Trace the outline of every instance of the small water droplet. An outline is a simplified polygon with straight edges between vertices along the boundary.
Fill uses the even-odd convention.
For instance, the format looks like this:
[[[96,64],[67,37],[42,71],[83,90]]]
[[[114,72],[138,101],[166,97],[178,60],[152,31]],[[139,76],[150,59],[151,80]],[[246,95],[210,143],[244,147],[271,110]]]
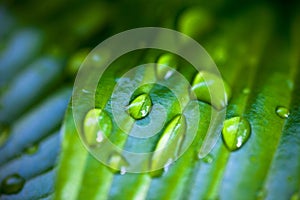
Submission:
[[[161,80],[165,79],[165,80],[171,77],[175,71],[176,70],[169,69],[171,68],[176,69],[177,67],[177,61],[175,55],[168,53],[160,56],[157,62],[156,72],[157,78]]]
[[[228,84],[220,77],[212,73],[208,72],[200,71],[202,72],[197,73],[195,77],[194,78],[191,89],[195,94],[198,100],[203,101],[207,103],[209,103],[214,107],[219,110],[227,106],[228,102],[231,97],[231,90]],[[220,89],[220,85],[224,85],[224,90],[222,90],[222,86]]]
[[[122,175],[123,175],[127,172],[126,167],[129,165],[127,161],[123,156],[123,155],[117,152],[114,152],[109,156],[108,161],[108,165],[113,173],[117,173],[118,172]]]
[[[256,197],[258,197],[255,199],[260,200],[264,200],[266,198],[267,194],[267,190],[263,189],[262,189],[260,190],[259,190]]]
[[[67,73],[72,77],[75,76],[84,60],[90,51],[89,49],[81,49],[72,56],[68,62],[66,69]]]
[[[282,119],[288,118],[288,117],[290,113],[288,108],[287,110],[287,108],[282,106],[278,106],[276,109],[276,113],[279,117],[284,118]]]
[[[25,153],[30,155],[34,154],[38,151],[39,147],[38,144],[35,144],[29,147],[24,150]]]
[[[157,144],[151,160],[151,170],[156,170],[162,168],[161,166],[166,166],[169,162],[173,160],[173,158],[176,159],[180,152],[182,143],[186,129],[186,121],[184,115],[176,115],[168,124],[162,134]]]
[[[9,126],[2,124],[0,124],[0,146],[4,145],[8,138],[9,138],[10,130]]]
[[[179,19],[178,27],[179,31],[191,37],[198,38],[202,35],[208,32],[213,26],[213,18],[210,13],[206,10],[202,8],[198,7],[194,7],[189,9],[182,13]]]
[[[92,147],[95,147],[105,139],[105,137],[108,137],[111,132],[112,128],[112,122],[109,116],[106,112],[101,109],[95,108],[96,109],[91,109],[86,115],[84,121],[84,137],[88,145]]]
[[[240,117],[232,117],[232,118],[225,120],[225,121],[223,125],[222,133],[224,141],[229,150],[232,151],[239,149],[248,139],[251,133],[249,121],[245,119]]]
[[[243,94],[249,94],[250,93],[250,89],[248,88],[244,88],[242,91]]]
[[[25,179],[19,175],[17,174],[13,174],[8,176],[1,182],[1,193],[6,194],[15,194],[21,191],[25,183]]]
[[[291,197],[290,200],[300,200],[300,196],[299,192],[294,193]]]
[[[212,155],[210,154],[206,155],[204,158],[200,159],[205,163],[209,164],[213,162],[214,159]]]
[[[216,63],[222,63],[222,64],[226,62],[227,58],[227,51],[223,48],[225,47],[219,46],[217,47],[216,47],[213,53],[213,57]]]
[[[135,119],[141,119],[147,116],[149,113],[152,107],[152,102],[148,94],[142,94],[138,96],[125,108],[127,109],[129,114]]]

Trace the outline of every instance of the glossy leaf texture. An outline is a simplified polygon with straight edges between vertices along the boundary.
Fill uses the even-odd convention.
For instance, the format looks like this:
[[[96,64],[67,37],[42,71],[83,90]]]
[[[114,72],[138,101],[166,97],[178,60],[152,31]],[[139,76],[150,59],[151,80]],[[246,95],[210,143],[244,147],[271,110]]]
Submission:
[[[247,121],[246,125],[251,132],[243,140],[244,144],[229,151],[221,137],[212,152],[202,159],[197,157],[209,124],[212,106],[205,101],[197,100],[201,114],[196,138],[186,152],[163,172],[158,174],[144,173],[139,174],[119,172],[111,169],[95,159],[84,147],[78,136],[72,113],[72,106],[69,106],[64,120],[62,148],[56,182],[54,199],[206,199],[250,199],[286,199],[295,198],[300,191],[299,122],[300,99],[299,64],[300,51],[297,37],[300,33],[298,24],[300,17],[295,20],[291,31],[273,34],[276,27],[276,17],[271,9],[263,6],[258,6],[243,12],[239,12],[239,17],[226,19],[208,39],[204,46],[213,57],[224,79],[231,89],[231,98],[228,103],[226,118],[230,119],[239,117]],[[100,82],[96,96],[101,96],[96,103],[96,107],[105,108],[109,111],[111,91],[121,74],[116,73],[121,69],[126,72],[130,67],[129,60],[133,66],[139,63],[139,59],[135,60],[130,59],[122,62],[127,63],[128,69],[121,65],[116,64],[114,68],[108,70]],[[146,89],[142,88],[140,92],[149,94],[153,103],[167,101],[167,122],[179,115],[178,102],[163,88],[154,86]],[[146,145],[138,145],[137,141],[132,140],[119,130],[115,130],[111,139],[121,147],[139,150],[152,149],[156,147],[158,139],[151,141]],[[176,69],[192,83],[196,74],[196,70],[189,70],[187,64],[177,64]],[[142,61],[157,61],[157,56],[151,57],[151,50],[140,57]],[[149,74],[140,71],[141,78],[149,78]],[[217,131],[222,131],[223,124],[218,124]],[[126,126],[130,129],[133,122],[129,120]],[[189,34],[203,29],[199,28],[195,31],[188,29]],[[239,131],[237,126],[233,126],[235,131]],[[186,93],[184,91],[181,96],[185,98]],[[287,109],[278,111],[278,107]],[[106,88],[100,85],[106,83]],[[231,144],[237,145],[235,140]]]

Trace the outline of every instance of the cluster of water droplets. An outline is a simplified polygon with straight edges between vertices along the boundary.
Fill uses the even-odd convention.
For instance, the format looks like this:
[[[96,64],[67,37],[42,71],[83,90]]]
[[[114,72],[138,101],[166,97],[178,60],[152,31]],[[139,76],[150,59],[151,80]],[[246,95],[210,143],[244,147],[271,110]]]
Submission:
[[[166,124],[164,129],[156,145],[150,164],[150,171],[156,167],[161,162],[165,163],[164,167],[162,171],[168,171],[169,167],[176,157],[177,152],[179,151],[186,131],[186,122],[184,114],[178,114]],[[200,101],[208,103],[217,110],[225,109],[231,97],[231,90],[228,84],[218,76],[210,72],[204,71],[199,71],[194,77],[190,88],[192,97]],[[95,147],[108,138],[111,133],[113,126],[112,120],[105,110],[98,108],[94,108],[87,112],[84,121],[84,128],[85,140],[90,147]],[[251,126],[249,122],[245,117],[239,116],[235,116],[227,119],[223,123],[222,134],[223,140],[227,148],[231,151],[235,151],[241,148],[247,141],[250,137],[251,133]],[[136,120],[140,120],[146,118],[151,111],[153,104],[151,97],[148,93],[140,93],[131,100],[125,109],[129,116]],[[174,70],[170,70],[169,65],[173,69],[177,69],[177,62],[175,56],[171,54],[164,54],[157,59],[158,64],[155,71],[157,79],[166,80],[172,77]],[[127,172],[126,169],[129,164],[123,156],[121,152],[114,152],[109,158],[108,162],[112,168],[119,169],[119,173],[123,175]],[[276,114],[281,118],[287,118],[289,115],[289,111],[286,107],[280,106],[275,109]],[[176,156],[166,155],[171,152],[158,151],[171,143],[175,145],[173,154]],[[208,154],[201,160],[206,163],[211,163],[214,159],[212,155]],[[241,92],[246,95],[251,93],[250,88],[244,88]],[[161,175],[161,171],[159,173],[151,172],[153,176]],[[224,90],[217,87],[221,84],[224,86]],[[214,100],[212,103],[212,97]]]

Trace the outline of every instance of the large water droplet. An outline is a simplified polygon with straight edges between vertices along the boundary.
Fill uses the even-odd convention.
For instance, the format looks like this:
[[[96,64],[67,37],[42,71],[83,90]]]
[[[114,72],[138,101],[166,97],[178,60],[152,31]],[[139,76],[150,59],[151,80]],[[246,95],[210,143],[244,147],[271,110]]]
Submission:
[[[249,122],[245,119],[240,117],[235,117],[225,120],[222,131],[224,141],[229,150],[232,151],[239,149],[248,139],[251,133],[250,126]]]
[[[282,119],[288,118],[288,117],[290,113],[288,108],[287,110],[287,108],[282,106],[278,106],[276,109],[276,113],[279,117],[284,118]]]
[[[156,170],[162,168],[161,166],[167,167],[166,166],[170,165],[170,160],[176,159],[180,152],[184,136],[186,129],[186,121],[184,115],[177,115],[169,122],[161,136],[157,144],[151,160],[151,170]]]
[[[35,144],[29,147],[24,150],[25,153],[30,155],[34,154],[38,151],[39,147],[38,144]]]
[[[96,109],[91,109],[86,115],[84,121],[84,137],[86,141],[89,146],[94,147],[96,146],[103,141],[105,137],[108,137],[111,132],[112,128],[112,122],[110,118],[106,112],[101,109],[94,108]]]
[[[222,80],[222,78],[212,73],[208,72],[200,71],[202,72],[197,73],[193,81],[191,89],[195,94],[198,100],[203,101],[209,103],[217,109],[219,110],[227,106],[228,102],[231,97],[231,90],[227,83],[226,82]],[[221,84],[222,85],[224,85],[224,90],[222,90]]]
[[[167,53],[160,56],[157,62],[156,72],[157,78],[161,80],[170,78],[175,71],[176,70],[171,70],[170,68],[176,69],[177,67],[177,61],[175,55]]]
[[[137,96],[127,107],[129,114],[135,119],[141,119],[147,116],[149,113],[152,107],[152,102],[148,94],[142,94],[138,96]]]
[[[10,130],[8,126],[3,124],[0,124],[0,146],[1,146],[6,142],[9,137]]]
[[[6,194],[13,194],[17,193],[22,190],[23,187],[25,183],[25,179],[19,175],[17,174],[13,174],[8,176],[1,182],[1,193]]]
[[[114,152],[109,156],[108,161],[108,165],[113,172],[115,173],[119,172],[122,176],[123,175],[127,172],[126,167],[128,167],[129,163],[127,161],[123,156],[123,155],[117,152]]]

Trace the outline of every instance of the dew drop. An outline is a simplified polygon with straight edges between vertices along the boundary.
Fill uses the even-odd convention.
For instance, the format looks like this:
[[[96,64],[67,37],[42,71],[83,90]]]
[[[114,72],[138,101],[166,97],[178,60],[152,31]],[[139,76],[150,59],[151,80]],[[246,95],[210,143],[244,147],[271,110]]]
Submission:
[[[288,108],[287,110],[287,108],[282,106],[278,106],[276,109],[276,113],[279,117],[285,119],[286,117],[287,119],[290,113]]]
[[[117,173],[118,172],[122,175],[124,175],[127,171],[126,172],[126,167],[129,165],[127,161],[122,154],[121,154],[117,152],[114,152],[109,156],[108,161],[108,165],[113,173]]]
[[[151,170],[154,170],[162,168],[161,166],[166,166],[170,161],[170,159],[176,158],[180,154],[181,146],[184,136],[186,129],[186,120],[184,116],[185,115],[176,115],[168,124],[162,134],[157,144],[151,160]]]
[[[25,183],[25,179],[19,175],[17,174],[13,174],[8,176],[1,182],[1,193],[6,194],[15,194],[21,191]]]
[[[228,102],[231,97],[231,90],[229,86],[226,82],[222,80],[222,78],[212,73],[208,72],[200,71],[202,72],[197,73],[193,80],[191,90],[196,96],[198,100],[203,101],[207,103],[209,103],[214,107],[219,110],[227,106]],[[224,89],[223,91],[221,86],[219,85],[224,85]]]
[[[226,120],[225,121],[223,125],[222,133],[224,141],[227,147],[230,151],[234,151],[242,147],[243,144],[247,141],[249,137],[251,132],[249,123],[246,119],[239,117],[234,117]]]
[[[263,189],[262,189],[260,190],[259,190],[256,196],[257,198],[257,200],[264,200],[267,196],[267,190]]]
[[[2,124],[0,124],[0,147],[5,144],[5,143],[9,137],[10,131],[10,130],[9,126]]]
[[[152,107],[152,102],[148,94],[142,94],[138,96],[127,106],[128,113],[131,114],[129,115],[135,119],[141,119],[147,116],[149,113]]]
[[[165,80],[171,77],[175,71],[176,70],[169,69],[171,68],[176,69],[177,67],[177,61],[175,55],[168,53],[160,56],[157,62],[156,72],[157,78],[161,80],[165,79]]]
[[[79,69],[82,63],[87,56],[90,50],[88,49],[81,49],[72,56],[68,62],[66,69],[67,73],[72,77],[75,76]]]
[[[111,132],[112,128],[112,122],[110,118],[106,112],[101,109],[100,109],[94,108],[96,109],[91,109],[86,115],[84,121],[84,137],[88,145],[92,147],[95,147],[105,139],[105,137],[108,137]]]
[[[200,159],[205,163],[209,164],[213,162],[214,160],[213,156],[210,154],[206,155],[204,158]]]
[[[250,93],[250,89],[248,88],[244,88],[242,91],[243,94],[249,94]]]
[[[29,155],[35,154],[38,150],[39,148],[38,144],[35,144],[31,146],[27,148],[26,148],[24,152]]]
[[[212,27],[214,23],[213,22],[213,18],[210,13],[206,10],[198,7],[194,7],[190,9],[189,9],[182,13],[182,15],[180,16],[178,25],[179,31],[190,36],[190,37],[194,37],[197,38],[205,33],[207,33]]]

